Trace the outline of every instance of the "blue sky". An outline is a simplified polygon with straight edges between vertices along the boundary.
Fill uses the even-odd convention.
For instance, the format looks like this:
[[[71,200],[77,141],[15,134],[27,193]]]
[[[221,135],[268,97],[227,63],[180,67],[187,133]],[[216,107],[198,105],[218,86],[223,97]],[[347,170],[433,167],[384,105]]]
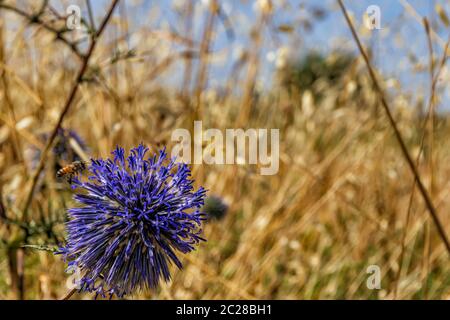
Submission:
[[[381,15],[381,30],[375,30],[361,34],[364,43],[374,49],[374,62],[382,71],[385,77],[399,79],[403,90],[417,96],[423,93],[425,97],[429,84],[429,76],[427,72],[412,72],[414,65],[411,61],[411,56],[426,65],[428,61],[427,39],[423,26],[411,15],[407,13],[399,0],[346,0],[344,2],[348,10],[354,15],[356,24],[361,26],[363,15],[369,5],[376,5],[380,7]],[[267,55],[283,45],[291,48],[291,54],[300,56],[311,50],[318,50],[325,53],[337,48],[356,51],[351,35],[335,0],[314,1],[310,0],[288,0],[280,1],[274,0],[275,9],[271,26],[275,27],[281,24],[294,24],[294,32],[287,35],[278,32],[275,39],[269,27],[260,31],[265,34],[261,55],[264,62],[260,74],[261,81],[270,84],[275,65],[266,60]],[[257,20],[258,12],[255,8],[254,1],[246,0],[221,0],[221,4],[231,20],[236,37],[233,42],[228,39],[223,25],[219,22],[213,50],[219,52],[225,52],[225,59],[221,62],[210,67],[210,86],[220,86],[222,80],[228,73],[235,60],[236,52],[250,46],[249,29]],[[134,1],[127,1],[127,11],[132,27],[168,28],[180,33],[184,33],[182,21],[173,8],[184,0],[156,1],[144,1],[136,6],[131,5]],[[450,2],[443,0],[407,0],[420,16],[426,16],[436,26],[435,30],[444,41],[447,39],[450,29],[444,28],[435,11],[435,5],[440,4],[450,14]],[[296,25],[302,17],[310,15],[310,9],[320,7],[326,10],[325,19],[314,22],[312,30],[308,32]],[[197,13],[194,24],[195,36],[199,40],[205,21],[205,0],[197,0],[196,3]],[[108,1],[94,1],[96,15],[101,16]],[[437,55],[442,54],[442,48],[435,41],[434,45]],[[175,77],[166,80],[175,84],[179,79]],[[449,101],[448,96],[445,103]]]

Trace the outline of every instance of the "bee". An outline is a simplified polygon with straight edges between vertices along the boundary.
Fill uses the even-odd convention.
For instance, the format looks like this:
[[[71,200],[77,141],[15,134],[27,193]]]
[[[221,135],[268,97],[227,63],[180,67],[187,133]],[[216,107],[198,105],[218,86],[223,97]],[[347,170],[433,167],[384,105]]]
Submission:
[[[80,173],[85,170],[87,165],[87,161],[75,161],[70,164],[66,166],[63,167],[57,171],[56,175],[58,178],[67,177],[67,182],[71,183],[74,176]]]

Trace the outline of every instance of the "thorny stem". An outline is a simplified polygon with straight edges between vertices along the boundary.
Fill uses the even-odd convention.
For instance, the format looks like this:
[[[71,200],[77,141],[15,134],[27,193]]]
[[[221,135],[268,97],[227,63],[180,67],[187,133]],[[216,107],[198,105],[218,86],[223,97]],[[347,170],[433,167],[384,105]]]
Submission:
[[[391,110],[387,102],[383,91],[377,79],[368,57],[362,45],[354,27],[349,17],[346,9],[342,1],[343,0],[337,0],[355,41],[368,69],[371,78],[374,84],[375,90],[378,92],[381,103],[385,111],[400,147],[404,157],[407,162],[416,181],[420,192],[421,193],[426,205],[436,227],[440,237],[444,244],[449,255],[450,255],[450,243],[447,237],[444,229],[440,221],[436,210],[429,194],[423,183],[417,168],[408,150],[391,112]]]
[[[45,8],[45,4],[37,14],[30,14],[18,8],[4,3],[0,3],[0,8],[11,11],[27,19],[30,24],[36,24],[41,26],[45,29],[55,34],[55,38],[65,44],[76,54],[78,58],[83,59],[86,57],[78,50],[76,43],[71,42],[63,36],[63,33],[68,30],[64,30],[66,29],[59,30],[51,26],[41,19],[41,15],[43,14]],[[48,3],[44,0],[44,4]]]

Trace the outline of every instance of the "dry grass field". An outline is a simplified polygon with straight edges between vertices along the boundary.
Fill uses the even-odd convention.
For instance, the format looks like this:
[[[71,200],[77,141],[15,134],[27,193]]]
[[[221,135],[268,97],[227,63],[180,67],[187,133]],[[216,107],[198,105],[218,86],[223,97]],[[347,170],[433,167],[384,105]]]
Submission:
[[[325,66],[312,81],[299,84],[294,68],[300,65],[279,56],[268,86],[260,83],[259,74],[267,60],[262,50],[269,36],[261,31],[269,25],[276,6],[261,0],[245,48],[238,56],[209,50],[227,23],[213,1],[200,13],[203,22],[200,32],[190,32],[190,25],[194,23],[192,2],[187,1],[178,21],[180,34],[170,28],[150,28],[133,21],[133,4],[127,1],[119,2],[102,33],[95,37],[88,31],[89,19],[80,31],[64,30],[66,19],[56,16],[46,1],[0,1],[0,299],[59,299],[68,293],[66,265],[57,255],[25,245],[59,245],[65,237],[66,210],[74,205],[73,192],[65,181],[56,179],[55,168],[75,157],[108,157],[116,145],[129,149],[142,142],[154,152],[163,144],[169,150],[175,145],[170,136],[177,127],[192,130],[194,120],[203,120],[203,128],[216,128],[223,131],[228,128],[278,128],[280,133],[278,174],[261,176],[258,165],[218,165],[196,164],[191,166],[196,187],[203,186],[226,202],[228,210],[224,218],[206,221],[203,235],[207,240],[192,253],[181,256],[184,269],[171,268],[173,279],[153,291],[136,293],[125,298],[137,299],[450,299],[450,257],[400,147],[363,60],[353,40],[349,62],[339,69],[335,64],[345,52],[328,52],[321,62]],[[417,103],[392,79],[378,77],[398,128],[446,233],[450,235],[450,120],[445,112],[435,111],[435,106],[448,103],[439,96],[448,89],[449,77],[442,49],[433,39],[432,63],[425,66],[437,80],[436,88],[425,88],[428,97]],[[57,135],[47,151],[46,147],[59,119],[66,132],[73,130],[83,139],[85,150],[72,137]],[[381,272],[381,289],[367,288],[368,267],[377,265]],[[209,70],[222,59],[233,59],[229,73],[218,75]],[[107,0],[104,7],[95,8],[95,26],[98,31],[109,7]],[[71,150],[62,155],[53,147],[62,139],[67,139]],[[79,74],[92,41],[97,41],[83,73]],[[72,298],[93,299],[92,293],[76,293]],[[36,176],[41,155],[45,154],[43,170]],[[149,8],[149,20],[162,12]],[[84,12],[88,1],[78,1]],[[220,90],[210,85],[211,81],[220,84]],[[295,32],[284,26],[287,36]],[[239,28],[232,18],[230,28]],[[75,86],[76,90],[72,102],[69,98]],[[331,68],[338,69],[331,77]],[[175,86],[166,79],[175,79]]]

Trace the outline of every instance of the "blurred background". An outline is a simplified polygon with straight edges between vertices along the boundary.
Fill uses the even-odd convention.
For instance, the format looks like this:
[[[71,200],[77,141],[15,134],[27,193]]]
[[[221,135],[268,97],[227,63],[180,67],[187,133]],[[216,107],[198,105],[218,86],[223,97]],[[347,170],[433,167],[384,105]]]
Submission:
[[[55,177],[56,171],[72,161],[92,157],[107,157],[117,144],[129,149],[142,141],[156,150],[163,145],[172,148],[171,133],[178,128],[192,129],[194,120],[203,120],[203,128],[280,129],[280,168],[276,175],[262,176],[257,165],[192,165],[195,184],[207,188],[210,196],[205,206],[212,216],[203,230],[207,242],[183,259],[184,270],[173,270],[173,280],[153,292],[144,292],[128,298],[143,299],[450,299],[450,257],[439,237],[393,133],[363,61],[336,1],[226,0],[120,1],[102,34],[79,82],[76,78],[90,43],[112,1],[17,1],[2,0],[0,10],[0,299],[57,299],[68,292],[64,261],[39,247],[62,243],[67,208],[74,204],[69,186]],[[430,194],[446,232],[450,234],[449,89],[450,75],[445,50],[450,34],[450,5],[448,1],[378,0],[363,1],[346,0],[345,5],[374,66],[407,147]],[[37,177],[28,210],[23,209],[43,150],[75,84],[79,88],[49,151],[44,169]],[[380,29],[370,29],[365,22],[370,4],[380,8]],[[369,266],[378,266],[382,276],[379,290],[367,287]],[[68,25],[68,6],[79,7],[81,19],[74,30]],[[75,298],[92,299],[90,294],[77,294]]]

